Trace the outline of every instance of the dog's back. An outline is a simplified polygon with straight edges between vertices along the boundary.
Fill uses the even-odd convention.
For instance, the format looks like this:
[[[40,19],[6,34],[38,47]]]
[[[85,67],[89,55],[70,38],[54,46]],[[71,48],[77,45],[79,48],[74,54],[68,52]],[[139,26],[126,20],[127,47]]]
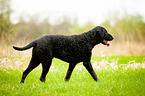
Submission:
[[[89,42],[88,43],[85,39],[84,41],[85,38],[81,35],[83,34],[79,35],[73,35],[69,36],[59,35],[47,35],[37,39],[37,40],[34,41],[37,43],[37,46],[34,47],[33,52],[33,53],[37,54],[36,53],[39,55],[41,54],[45,55],[49,55],[47,54],[52,55],[49,57],[55,57],[60,59],[69,63],[72,62],[77,62],[77,63],[82,61],[84,54],[86,54],[88,52]]]

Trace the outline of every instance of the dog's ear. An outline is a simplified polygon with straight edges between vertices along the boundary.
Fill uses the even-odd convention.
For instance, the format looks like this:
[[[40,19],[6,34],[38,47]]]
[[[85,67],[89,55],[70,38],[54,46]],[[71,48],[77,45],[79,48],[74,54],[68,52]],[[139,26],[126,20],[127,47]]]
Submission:
[[[102,37],[104,37],[105,31],[102,27],[98,26],[93,29],[92,30],[92,31],[95,35],[96,33],[100,35]]]
[[[103,37],[104,37],[104,32],[101,28],[97,28],[97,30],[100,36]]]

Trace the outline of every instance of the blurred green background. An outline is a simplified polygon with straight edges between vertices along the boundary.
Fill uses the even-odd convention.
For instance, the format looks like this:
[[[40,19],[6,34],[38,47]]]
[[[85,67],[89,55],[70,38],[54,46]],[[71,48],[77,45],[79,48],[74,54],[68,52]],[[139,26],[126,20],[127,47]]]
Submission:
[[[39,37],[48,34],[61,34],[66,35],[79,34],[87,31],[99,25],[94,24],[91,20],[82,25],[79,24],[79,20],[76,16],[74,20],[73,18],[67,15],[62,15],[64,16],[59,17],[55,24],[50,23],[50,19],[49,16],[40,21],[37,19],[41,17],[37,14],[30,16],[28,16],[29,20],[25,20],[23,16],[19,16],[18,21],[20,21],[15,24],[13,23],[11,19],[11,15],[14,11],[11,7],[11,1],[13,0],[1,0],[0,3],[0,56],[10,56],[15,53],[15,55],[16,55],[15,51],[11,48],[12,45],[23,46],[26,44]],[[120,18],[117,14],[119,13],[115,12],[112,12],[110,16],[111,17],[106,18],[100,25],[106,28],[110,34],[112,34],[115,38],[111,43],[111,44],[110,48],[106,48],[106,47],[102,45],[98,45],[98,47],[95,47],[93,51],[93,55],[103,56],[104,55],[145,55],[145,47],[144,43],[145,39],[145,26],[144,17],[139,14],[137,14],[131,15],[126,12],[124,12],[125,14]],[[20,53],[16,54],[19,55]]]

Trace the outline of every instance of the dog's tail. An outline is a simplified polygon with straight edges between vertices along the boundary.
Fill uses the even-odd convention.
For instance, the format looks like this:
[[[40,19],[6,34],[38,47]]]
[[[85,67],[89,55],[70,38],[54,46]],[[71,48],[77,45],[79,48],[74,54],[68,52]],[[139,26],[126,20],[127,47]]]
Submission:
[[[17,47],[13,46],[14,49],[20,51],[26,50],[32,48],[30,47],[34,47],[38,44],[35,42],[31,42],[31,43],[24,47],[19,48],[21,47]]]

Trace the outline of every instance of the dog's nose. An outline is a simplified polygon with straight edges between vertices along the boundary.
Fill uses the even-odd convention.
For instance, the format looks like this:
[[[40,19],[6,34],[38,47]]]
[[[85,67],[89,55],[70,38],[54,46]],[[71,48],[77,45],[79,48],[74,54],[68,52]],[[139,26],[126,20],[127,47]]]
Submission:
[[[115,37],[112,37],[112,41],[114,38]]]

